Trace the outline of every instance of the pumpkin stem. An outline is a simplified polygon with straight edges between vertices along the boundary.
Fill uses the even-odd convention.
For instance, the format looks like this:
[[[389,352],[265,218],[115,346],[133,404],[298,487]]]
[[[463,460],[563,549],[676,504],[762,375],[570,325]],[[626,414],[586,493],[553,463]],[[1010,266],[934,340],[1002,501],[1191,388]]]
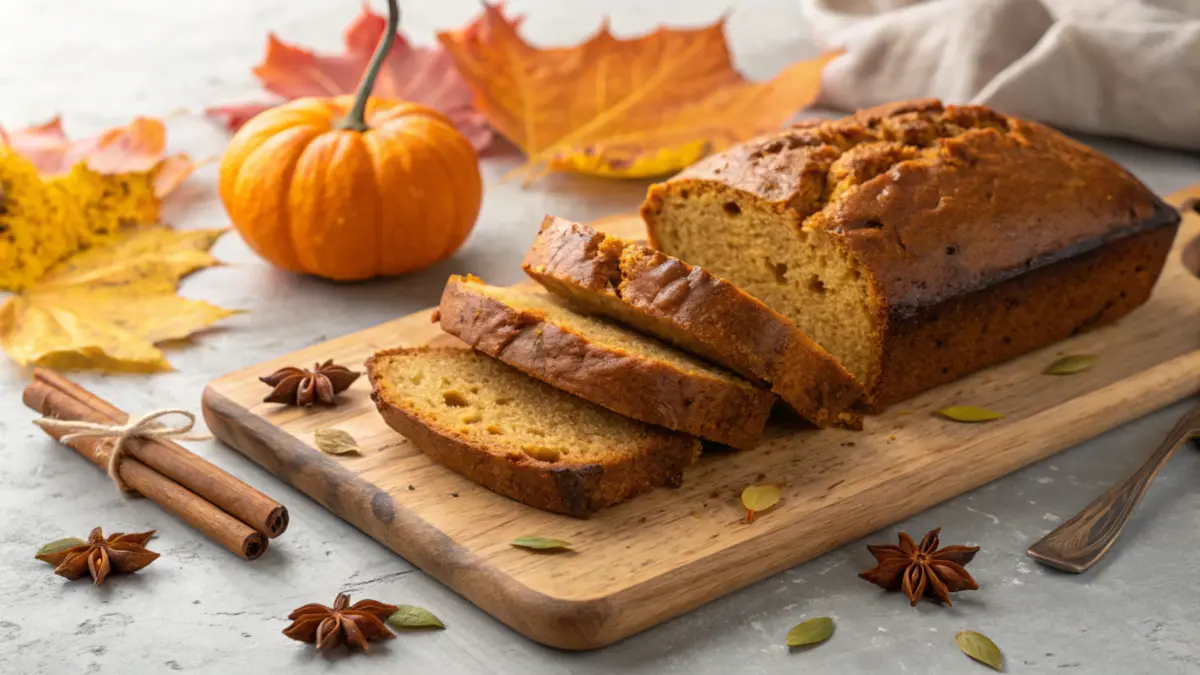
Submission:
[[[391,48],[395,39],[399,20],[399,9],[397,0],[388,0],[388,10],[387,25],[383,36],[376,50],[373,55],[358,89],[353,107],[345,117],[338,123],[337,128],[345,130],[364,132],[371,129],[365,120],[365,110],[384,60]]]

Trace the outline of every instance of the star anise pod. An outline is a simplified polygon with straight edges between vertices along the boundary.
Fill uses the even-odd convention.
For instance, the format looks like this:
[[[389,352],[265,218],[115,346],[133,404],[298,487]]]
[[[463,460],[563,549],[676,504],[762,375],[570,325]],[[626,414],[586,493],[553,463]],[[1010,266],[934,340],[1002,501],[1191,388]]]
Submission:
[[[903,590],[914,607],[924,595],[951,606],[949,594],[958,591],[978,589],[978,584],[964,568],[979,550],[978,546],[949,546],[938,549],[940,528],[936,528],[925,535],[918,546],[906,532],[899,533],[899,546],[885,545],[869,545],[868,549],[878,562],[877,566],[858,575],[862,578],[887,590]]]
[[[282,403],[299,406],[309,406],[319,402],[325,405],[335,405],[337,394],[347,389],[361,374],[327,360],[324,364],[315,364],[311,371],[289,366],[276,371],[268,376],[259,377],[261,381],[273,387],[272,392],[262,401],[273,403]]]
[[[158,558],[159,554],[146,549],[144,545],[154,535],[155,531],[132,534],[116,533],[105,538],[100,527],[92,529],[86,542],[77,545],[36,554],[36,558],[56,566],[55,573],[70,579],[76,579],[89,572],[94,581],[94,585],[101,585],[110,573],[133,573],[145,567]]]
[[[293,623],[283,630],[283,634],[297,641],[313,643],[320,649],[332,649],[345,642],[348,647],[356,647],[365,651],[368,647],[367,642],[395,637],[384,621],[397,611],[398,607],[373,600],[362,600],[350,606],[350,595],[339,592],[332,608],[315,603],[305,605],[292,612],[288,617]]]

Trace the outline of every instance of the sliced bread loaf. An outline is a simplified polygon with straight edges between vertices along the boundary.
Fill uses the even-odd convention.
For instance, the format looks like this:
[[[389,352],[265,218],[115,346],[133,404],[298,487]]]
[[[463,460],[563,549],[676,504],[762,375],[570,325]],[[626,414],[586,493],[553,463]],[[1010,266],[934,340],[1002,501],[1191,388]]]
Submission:
[[[601,233],[588,226],[548,215],[523,265],[526,272],[553,293],[568,299],[586,312],[606,315],[750,378],[765,380],[776,394],[806,418],[823,427],[835,422],[856,427],[860,417],[848,410],[864,392],[853,376],[790,320],[723,279],[653,249]]]
[[[810,121],[733,146],[650,188],[642,210],[652,245],[735,283],[793,321],[842,362],[866,388],[868,403],[877,409],[1099,325],[1114,322],[1148,299],[1175,236],[1180,216],[1116,162],[1050,128],[977,105],[954,106],[929,99],[886,104],[839,120]]]
[[[627,416],[743,449],[754,447],[762,432],[776,396],[736,375],[707,364],[654,339],[603,319],[581,315],[544,293],[484,285],[478,278],[451,276],[438,308],[442,328],[475,348],[560,389]]]
[[[478,352],[463,349],[418,347],[393,349],[376,354],[366,363],[375,403],[387,424],[410,440],[429,457],[481,485],[530,506],[581,517],[655,487],[680,485],[683,470],[693,462],[701,447],[698,439],[631,420],[558,390]]]

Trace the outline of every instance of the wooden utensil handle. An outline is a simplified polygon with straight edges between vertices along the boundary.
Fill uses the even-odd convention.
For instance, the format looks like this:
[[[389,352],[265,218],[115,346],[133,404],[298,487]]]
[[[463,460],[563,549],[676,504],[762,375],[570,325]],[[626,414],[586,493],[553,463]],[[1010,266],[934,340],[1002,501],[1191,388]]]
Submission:
[[[1072,573],[1082,573],[1096,563],[1113,544],[1158,472],[1178,447],[1191,438],[1200,436],[1200,404],[1181,418],[1161,444],[1136,471],[1104,493],[1076,515],[1029,548],[1027,554],[1039,562]]]

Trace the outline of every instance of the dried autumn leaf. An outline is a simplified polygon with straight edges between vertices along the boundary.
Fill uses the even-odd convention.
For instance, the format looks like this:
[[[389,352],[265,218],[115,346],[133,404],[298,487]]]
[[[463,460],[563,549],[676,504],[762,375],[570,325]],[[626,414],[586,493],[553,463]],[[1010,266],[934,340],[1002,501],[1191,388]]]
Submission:
[[[1077,373],[1088,369],[1094,365],[1097,360],[1097,356],[1087,355],[1068,355],[1056,361],[1044,371],[1044,374],[1055,375],[1065,375]]]
[[[0,238],[0,290],[19,291],[31,286],[55,263],[80,247],[85,224],[77,204],[60,190],[54,190],[42,180],[32,163],[8,148],[0,147],[0,231],[4,236]]]
[[[136,117],[129,125],[106,130],[98,136],[72,141],[67,138],[59,117],[54,118],[46,123],[10,132],[0,131],[0,144],[7,145],[19,154],[29,159],[41,174],[48,176],[66,174],[82,162],[93,172],[104,175],[125,174],[149,174],[157,198],[161,199],[173,190],[191,171],[194,166],[185,153],[165,157],[166,130],[162,122],[154,118]]]
[[[941,409],[936,413],[948,419],[959,422],[972,423],[986,422],[1004,418],[1003,414],[982,407],[970,405],[953,405]]]
[[[118,372],[156,372],[172,368],[155,343],[179,339],[238,312],[179,297],[175,292],[182,277],[218,262],[207,252],[224,230],[176,231],[161,225],[126,234],[109,246],[89,249],[54,267],[36,286],[0,305],[0,345],[18,364],[43,366],[61,370],[90,369]]]
[[[790,647],[806,646],[821,643],[831,637],[834,631],[834,623],[830,617],[817,617],[805,621],[797,625],[790,630],[786,638],[786,644]]]
[[[359,447],[354,437],[344,430],[323,428],[315,430],[314,435],[315,444],[318,449],[327,454],[338,455],[359,453]]]
[[[374,12],[364,3],[361,14],[347,27],[344,35],[345,53],[338,55],[319,55],[302,47],[290,45],[269,34],[265,58],[253,71],[265,89],[288,100],[309,96],[335,96],[355,93],[368,63],[386,28],[386,18]],[[472,105],[470,91],[445,51],[440,47],[416,48],[397,33],[396,40],[385,61],[372,93],[374,96],[406,100],[427,105],[445,114],[479,151],[486,148],[494,137],[484,118]],[[252,103],[211,108],[206,113],[224,122],[232,130],[236,130],[251,118],[273,105]]]
[[[572,546],[569,542],[558,539],[535,536],[523,536],[515,539],[510,542],[511,546],[525,549],[553,551],[556,550],[570,550]]]
[[[190,174],[195,165],[184,154],[164,158],[165,130],[159,121],[140,117],[125,128],[112,129],[95,138],[78,141],[68,141],[57,118],[48,123],[9,133],[0,130],[0,232],[6,235],[0,239],[0,290],[21,291],[30,288],[55,264],[81,250],[108,245],[127,230],[158,223],[160,200]]]
[[[390,626],[397,629],[432,628],[444,629],[445,625],[429,611],[421,607],[401,604],[397,606],[397,610],[386,619],[386,623]]]
[[[665,175],[689,165],[708,153],[785,124],[795,112],[811,103],[818,93],[822,68],[833,54],[791,65],[771,81],[752,84],[734,69],[724,34],[724,19],[706,28],[686,30],[661,29],[633,40],[616,39],[605,27],[584,43],[571,48],[538,49],[517,34],[517,22],[506,19],[497,6],[485,5],[482,16],[462,30],[439,34],[439,39],[474,92],[474,103],[494,128],[522,149],[529,159],[524,172],[528,181],[547,171],[566,170],[606,176],[641,177]]]
[[[955,642],[962,652],[971,658],[992,668],[997,671],[1004,671],[1004,659],[1002,653],[992,640],[983,634],[974,631],[962,630],[955,635]]]
[[[755,514],[769,509],[780,501],[781,493],[780,486],[772,484],[750,485],[744,489],[741,496],[742,503],[747,511],[746,522],[752,522]]]

